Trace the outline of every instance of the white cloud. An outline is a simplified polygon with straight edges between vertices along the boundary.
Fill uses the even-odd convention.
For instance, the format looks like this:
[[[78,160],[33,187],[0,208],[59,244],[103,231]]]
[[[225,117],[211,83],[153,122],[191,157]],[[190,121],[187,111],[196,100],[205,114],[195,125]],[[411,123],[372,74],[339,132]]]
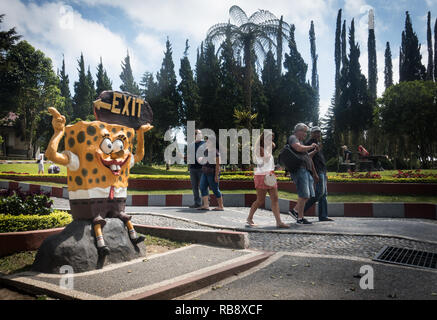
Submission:
[[[17,0],[10,0],[7,4],[0,2],[0,12],[6,13],[5,23],[9,26],[16,26],[17,32],[22,35],[25,40],[29,41],[32,45],[41,50],[52,59],[55,69],[61,67],[63,53],[65,57],[65,63],[71,86],[77,78],[77,62],[82,51],[87,69],[89,64],[94,78],[97,66],[101,56],[105,68],[113,82],[114,88],[119,86],[119,75],[121,71],[121,62],[124,58],[129,47],[126,40],[120,35],[114,33],[100,23],[84,19],[79,13],[64,5],[60,2],[38,4],[32,3],[25,5]],[[132,69],[145,69],[142,60],[130,49]]]

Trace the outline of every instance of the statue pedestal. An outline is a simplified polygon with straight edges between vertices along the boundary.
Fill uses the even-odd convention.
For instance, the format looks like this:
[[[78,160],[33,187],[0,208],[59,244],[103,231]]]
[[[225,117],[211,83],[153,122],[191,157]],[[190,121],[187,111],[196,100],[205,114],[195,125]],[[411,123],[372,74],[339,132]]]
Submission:
[[[105,245],[110,249],[110,253],[102,260],[98,254],[92,222],[87,220],[76,220],[69,224],[61,233],[51,236],[44,241],[39,249],[32,267],[33,271],[59,274],[62,266],[67,265],[73,268],[74,273],[89,271],[98,269],[108,264],[127,262],[128,261],[145,256],[145,246],[143,243],[138,246],[132,244],[128,234],[127,229],[121,220],[116,218],[106,218],[106,225],[102,228]]]

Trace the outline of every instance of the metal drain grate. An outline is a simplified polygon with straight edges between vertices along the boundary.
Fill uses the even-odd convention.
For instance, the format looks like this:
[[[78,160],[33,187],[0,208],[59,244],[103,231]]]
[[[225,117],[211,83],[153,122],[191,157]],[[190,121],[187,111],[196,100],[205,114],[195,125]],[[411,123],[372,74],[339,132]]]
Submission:
[[[437,253],[426,252],[412,249],[399,248],[388,246],[384,246],[380,251],[373,260],[388,263],[402,265],[417,267],[426,268],[437,269]]]

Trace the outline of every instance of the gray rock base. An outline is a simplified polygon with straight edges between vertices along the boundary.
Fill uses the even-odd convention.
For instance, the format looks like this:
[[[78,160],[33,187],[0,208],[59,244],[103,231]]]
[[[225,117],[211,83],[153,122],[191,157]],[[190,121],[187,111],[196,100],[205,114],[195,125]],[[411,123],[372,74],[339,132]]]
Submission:
[[[106,218],[106,225],[102,228],[105,244],[110,249],[110,253],[103,259],[99,258],[92,222],[87,220],[76,220],[71,223],[60,233],[49,237],[43,242],[38,251],[32,269],[33,271],[60,274],[60,266],[68,265],[73,268],[74,273],[77,273],[99,269],[108,264],[126,262],[146,255],[144,242],[136,247],[130,240],[127,229],[122,221],[117,218]]]

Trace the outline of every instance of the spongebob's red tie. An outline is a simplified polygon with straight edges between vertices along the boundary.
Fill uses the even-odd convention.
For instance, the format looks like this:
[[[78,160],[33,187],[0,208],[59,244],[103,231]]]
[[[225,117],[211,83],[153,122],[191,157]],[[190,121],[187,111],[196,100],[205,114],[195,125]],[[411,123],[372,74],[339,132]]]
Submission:
[[[111,186],[110,189],[109,198],[112,200],[114,197],[114,186]]]

